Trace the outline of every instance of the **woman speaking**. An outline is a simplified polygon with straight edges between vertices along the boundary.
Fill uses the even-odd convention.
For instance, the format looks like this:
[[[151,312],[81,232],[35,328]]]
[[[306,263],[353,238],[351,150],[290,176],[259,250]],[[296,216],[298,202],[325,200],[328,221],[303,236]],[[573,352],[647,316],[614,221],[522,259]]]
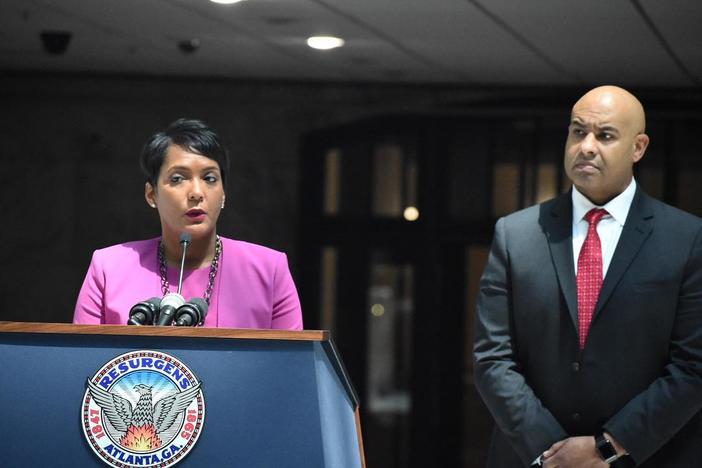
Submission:
[[[204,327],[302,329],[302,317],[298,295],[284,254],[268,248],[218,236],[216,228],[218,217],[225,204],[226,175],[229,163],[227,151],[221,144],[216,133],[202,121],[180,118],[166,129],[152,136],[141,153],[141,166],[146,174],[145,197],[148,204],[158,212],[162,236],[153,239],[129,242],[95,251],[78,297],[73,322],[80,324],[127,324],[135,304],[141,303],[154,309],[158,317],[162,297],[173,297],[181,281],[181,264],[184,264],[181,295],[185,298],[197,298],[206,314],[202,319]],[[187,246],[183,262],[184,242]]]

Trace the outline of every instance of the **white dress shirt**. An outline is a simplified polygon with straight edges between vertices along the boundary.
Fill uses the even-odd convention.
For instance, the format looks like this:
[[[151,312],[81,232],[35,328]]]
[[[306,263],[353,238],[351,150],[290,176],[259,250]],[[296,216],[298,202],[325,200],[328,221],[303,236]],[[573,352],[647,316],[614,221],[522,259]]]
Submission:
[[[572,238],[575,274],[577,275],[578,256],[587,235],[589,224],[583,217],[593,208],[603,208],[608,212],[597,225],[597,232],[600,238],[603,258],[603,278],[605,277],[619,239],[636,191],[636,183],[633,177],[630,183],[623,192],[603,206],[596,206],[573,186],[572,193],[573,212],[572,229]]]

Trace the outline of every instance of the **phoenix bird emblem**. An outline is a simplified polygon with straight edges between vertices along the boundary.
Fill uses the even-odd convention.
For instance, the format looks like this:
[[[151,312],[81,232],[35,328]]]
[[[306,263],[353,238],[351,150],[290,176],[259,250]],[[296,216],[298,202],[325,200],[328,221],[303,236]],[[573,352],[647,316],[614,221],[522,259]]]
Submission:
[[[162,446],[160,435],[167,430],[175,423],[177,416],[187,408],[200,390],[201,382],[182,392],[177,392],[162,398],[153,405],[152,400],[152,387],[142,384],[135,385],[134,390],[140,395],[136,405],[133,409],[132,403],[127,399],[103,389],[88,380],[87,384],[90,394],[97,404],[103,411],[111,425],[122,434],[119,444],[126,448],[141,451],[148,451]]]

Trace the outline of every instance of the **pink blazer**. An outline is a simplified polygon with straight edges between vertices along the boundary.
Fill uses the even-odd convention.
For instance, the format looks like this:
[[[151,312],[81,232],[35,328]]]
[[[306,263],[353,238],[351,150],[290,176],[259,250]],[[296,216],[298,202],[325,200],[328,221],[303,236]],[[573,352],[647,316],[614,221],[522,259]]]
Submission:
[[[221,237],[222,243],[222,254],[204,327],[279,329],[299,330],[303,327],[301,309],[297,291],[289,270],[285,254],[262,246]],[[127,324],[130,308],[138,302],[157,296],[162,297],[160,276],[158,272],[157,249],[159,238],[115,245],[95,251],[77,300],[73,322],[79,324]],[[209,267],[185,271],[182,294],[187,299],[203,296],[209,272]],[[178,283],[178,269],[169,267],[167,275],[171,291],[176,292]]]

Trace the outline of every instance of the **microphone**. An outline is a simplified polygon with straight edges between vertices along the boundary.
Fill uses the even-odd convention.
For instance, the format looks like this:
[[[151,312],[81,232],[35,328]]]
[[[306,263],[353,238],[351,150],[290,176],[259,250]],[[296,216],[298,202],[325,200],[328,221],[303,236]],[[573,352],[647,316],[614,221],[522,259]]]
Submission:
[[[185,303],[185,299],[181,294],[185,260],[187,248],[191,240],[191,234],[186,232],[180,234],[180,243],[183,249],[180,268],[178,287],[177,293],[167,293],[161,301],[159,314],[155,325],[162,326],[171,325],[174,319],[176,310]]]
[[[186,302],[183,296],[178,293],[167,293],[161,301],[160,310],[157,321],[156,320],[155,325],[162,326],[171,325],[175,316],[176,310]]]
[[[197,326],[203,323],[208,311],[208,305],[204,299],[198,298],[191,298],[191,300],[178,308],[176,312],[175,323],[176,326]]]
[[[153,297],[148,300],[137,303],[131,309],[129,313],[128,325],[135,325],[139,326],[144,325],[152,325],[154,321],[154,318],[160,307],[161,299],[157,297]]]

